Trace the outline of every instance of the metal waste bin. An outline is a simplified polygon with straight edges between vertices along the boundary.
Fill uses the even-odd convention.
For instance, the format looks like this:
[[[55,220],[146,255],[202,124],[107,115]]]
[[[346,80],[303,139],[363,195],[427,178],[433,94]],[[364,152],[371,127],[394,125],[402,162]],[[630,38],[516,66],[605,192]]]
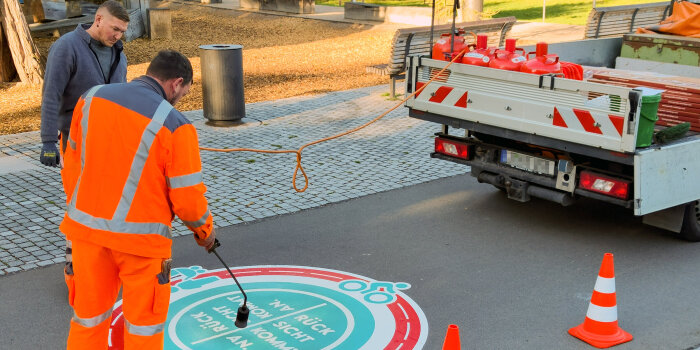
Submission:
[[[203,91],[203,106],[204,116],[214,125],[229,125],[239,123],[245,116],[245,107],[242,62],[242,45],[215,44],[199,46]]]

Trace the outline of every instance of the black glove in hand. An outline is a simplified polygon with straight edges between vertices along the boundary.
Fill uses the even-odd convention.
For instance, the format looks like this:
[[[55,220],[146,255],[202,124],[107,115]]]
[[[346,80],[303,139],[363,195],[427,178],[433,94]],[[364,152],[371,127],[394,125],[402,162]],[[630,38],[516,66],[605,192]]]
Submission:
[[[59,164],[60,155],[55,142],[44,142],[42,148],[40,158],[40,162],[45,165],[54,167]]]

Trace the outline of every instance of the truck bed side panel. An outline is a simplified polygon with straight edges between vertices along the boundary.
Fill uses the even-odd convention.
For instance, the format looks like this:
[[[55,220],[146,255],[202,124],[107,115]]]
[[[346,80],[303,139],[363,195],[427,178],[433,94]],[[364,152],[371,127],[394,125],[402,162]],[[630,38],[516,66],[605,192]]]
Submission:
[[[642,215],[696,200],[700,198],[700,134],[690,138],[686,138],[676,143],[637,151],[634,162],[635,182],[634,188],[635,202],[635,215]]]

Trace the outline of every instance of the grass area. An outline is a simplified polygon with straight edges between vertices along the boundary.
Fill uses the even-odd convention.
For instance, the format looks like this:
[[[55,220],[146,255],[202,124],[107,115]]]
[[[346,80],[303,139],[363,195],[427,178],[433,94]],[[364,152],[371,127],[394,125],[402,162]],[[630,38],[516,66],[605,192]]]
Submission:
[[[515,16],[518,20],[525,21],[542,21],[542,4],[546,2],[546,22],[567,24],[584,25],[586,21],[594,0],[520,0],[516,1],[512,0],[484,0],[484,12],[489,13],[498,13],[493,17],[500,17]],[[411,6],[428,7],[432,5],[432,0],[366,0],[363,2],[389,6]],[[647,3],[660,2],[660,0],[596,0],[596,7],[603,7]],[[337,6],[348,1],[336,0],[315,0],[316,5],[324,5]]]

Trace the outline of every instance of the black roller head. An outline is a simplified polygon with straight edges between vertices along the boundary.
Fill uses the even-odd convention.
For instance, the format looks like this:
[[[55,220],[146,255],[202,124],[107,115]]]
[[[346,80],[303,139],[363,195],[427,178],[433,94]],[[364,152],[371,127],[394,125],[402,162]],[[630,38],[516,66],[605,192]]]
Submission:
[[[249,316],[249,310],[246,305],[243,305],[239,307],[236,318],[235,323],[235,325],[239,328],[245,328],[247,325],[248,320]]]

